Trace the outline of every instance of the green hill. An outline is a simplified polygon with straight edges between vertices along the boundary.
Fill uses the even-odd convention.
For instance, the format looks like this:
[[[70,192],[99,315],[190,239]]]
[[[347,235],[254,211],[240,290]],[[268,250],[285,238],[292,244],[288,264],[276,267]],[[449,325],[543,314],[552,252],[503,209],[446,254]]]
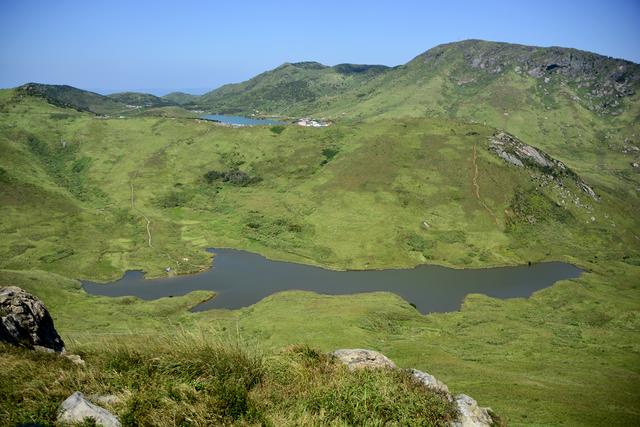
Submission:
[[[109,94],[108,97],[122,104],[139,107],[159,107],[176,105],[176,103],[164,98],[145,93],[131,92],[124,92],[120,93]]]
[[[245,113],[266,112],[284,115],[301,111],[308,111],[321,99],[327,96],[338,95],[352,87],[362,85],[375,78],[386,71],[388,67],[376,65],[372,66],[368,65],[342,64],[333,67],[329,67],[316,62],[301,62],[297,63],[286,63],[273,70],[261,74],[243,83],[226,85],[203,95],[196,100],[197,104],[217,113]]]
[[[33,83],[28,83],[16,89],[18,95],[36,96],[43,98],[48,102],[59,107],[72,108],[81,111],[91,112],[97,114],[112,114],[126,110],[126,106],[117,100],[92,92],[79,89],[66,85],[52,85]]]
[[[192,103],[197,102],[198,96],[182,92],[173,92],[162,96],[162,98],[172,103],[180,105],[188,104]]]

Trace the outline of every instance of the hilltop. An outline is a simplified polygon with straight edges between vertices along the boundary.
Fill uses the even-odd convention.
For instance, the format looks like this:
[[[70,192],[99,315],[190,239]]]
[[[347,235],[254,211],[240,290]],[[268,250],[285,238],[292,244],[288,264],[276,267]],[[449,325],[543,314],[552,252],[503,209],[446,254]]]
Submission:
[[[388,70],[386,66],[376,65],[339,64],[333,67],[326,66],[316,62],[300,62],[296,63],[286,63],[273,70],[261,74],[243,83],[226,85],[196,98],[193,102],[199,106],[220,113],[252,113],[256,112],[284,114],[306,111],[310,111],[311,107],[319,98],[334,95],[339,95],[351,87],[363,85]]]

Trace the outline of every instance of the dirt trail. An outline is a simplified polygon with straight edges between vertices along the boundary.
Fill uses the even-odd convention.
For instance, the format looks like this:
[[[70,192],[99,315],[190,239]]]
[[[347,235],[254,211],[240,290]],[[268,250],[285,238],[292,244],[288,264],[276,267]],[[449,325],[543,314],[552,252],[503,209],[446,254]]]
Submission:
[[[148,236],[148,243],[149,247],[153,247],[152,242],[152,236],[150,230],[150,226],[151,222],[149,218],[141,211],[135,207],[135,201],[134,190],[133,181],[130,182],[131,194],[131,209],[139,213],[145,220],[147,224],[146,223],[146,228]]]
[[[497,226],[501,225],[500,224],[498,219],[494,213],[482,199],[480,195],[480,187],[478,183],[478,178],[479,172],[477,162],[477,145],[478,144],[474,143],[473,148],[473,159],[474,175],[472,181],[473,185],[475,189],[475,196],[479,202],[483,207],[493,218]]]

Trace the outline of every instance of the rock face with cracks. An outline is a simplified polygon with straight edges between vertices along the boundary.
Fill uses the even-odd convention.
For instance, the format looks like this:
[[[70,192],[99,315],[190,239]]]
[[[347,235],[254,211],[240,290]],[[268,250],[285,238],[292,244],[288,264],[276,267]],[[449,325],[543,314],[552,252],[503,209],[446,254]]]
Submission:
[[[425,372],[410,368],[409,372],[414,380],[427,388],[444,394],[447,399],[455,402],[458,410],[458,418],[451,423],[451,427],[486,427],[494,425],[494,421],[490,414],[490,408],[486,408],[480,407],[474,399],[466,395],[461,394],[454,397],[449,391],[448,386],[437,379],[433,376]],[[350,369],[398,369],[394,362],[381,353],[376,351],[363,349],[341,349],[330,353]]]
[[[54,327],[52,318],[42,302],[34,296],[20,288],[13,286],[0,288],[0,340],[8,343],[33,349],[43,349],[49,351],[64,352],[64,343]]]

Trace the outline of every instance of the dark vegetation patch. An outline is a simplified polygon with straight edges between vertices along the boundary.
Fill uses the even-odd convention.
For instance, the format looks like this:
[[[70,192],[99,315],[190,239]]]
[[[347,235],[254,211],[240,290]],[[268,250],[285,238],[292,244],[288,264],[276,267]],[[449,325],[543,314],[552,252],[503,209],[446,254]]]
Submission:
[[[411,233],[404,237],[404,240],[407,248],[411,251],[418,252],[428,257],[429,251],[435,247],[436,242],[432,240],[428,240],[416,233]]]
[[[283,217],[272,219],[254,211],[249,214],[245,221],[246,228],[249,232],[250,236],[257,237],[276,237],[288,233],[301,233],[309,228],[290,218],[283,218]]]
[[[76,252],[70,248],[59,248],[55,252],[39,257],[40,260],[46,263],[52,263],[63,259],[73,255]]]
[[[209,185],[215,182],[220,182],[227,183],[238,186],[246,186],[260,182],[263,179],[257,176],[252,176],[238,169],[234,169],[227,171],[222,171],[210,170],[202,176]]]
[[[321,161],[321,165],[325,165],[326,164],[330,161],[339,153],[339,149],[334,147],[327,147],[329,148],[325,148],[322,150],[322,154],[325,158]]]
[[[180,189],[175,189],[177,190],[172,190],[160,196],[155,199],[155,204],[163,208],[168,208],[181,207],[186,205],[192,200],[194,196],[194,192],[187,191]]]
[[[11,176],[10,175],[7,170],[1,167],[0,168],[0,182],[7,183],[11,182],[12,180]]]
[[[275,125],[270,127],[270,131],[273,133],[278,135],[282,133],[286,128],[284,125]]]

